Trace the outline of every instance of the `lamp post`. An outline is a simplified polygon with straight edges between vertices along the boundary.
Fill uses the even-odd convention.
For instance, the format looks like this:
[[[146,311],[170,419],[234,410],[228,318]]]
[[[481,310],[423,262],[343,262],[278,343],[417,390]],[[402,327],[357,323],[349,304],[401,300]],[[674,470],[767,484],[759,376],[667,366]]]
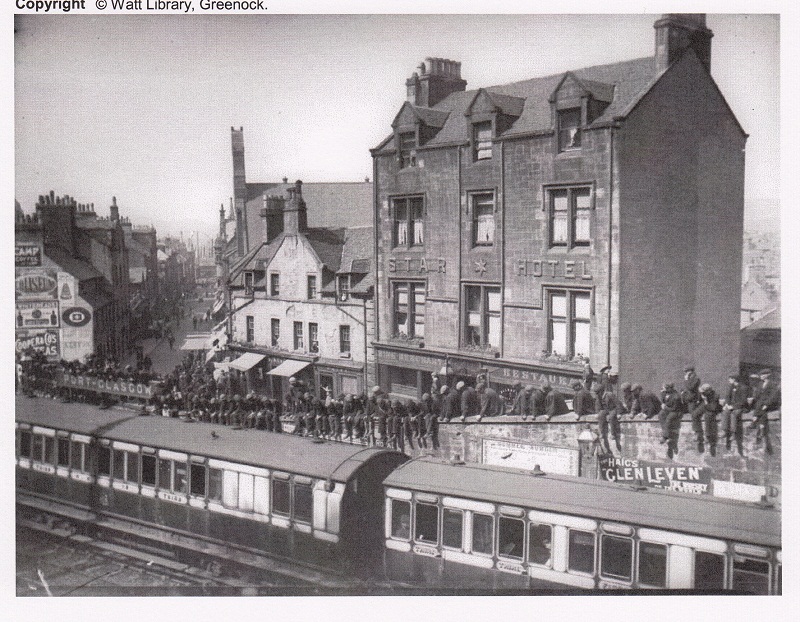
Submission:
[[[593,479],[597,479],[597,449],[599,445],[597,435],[593,432],[589,426],[584,426],[577,438],[580,454],[580,476]]]

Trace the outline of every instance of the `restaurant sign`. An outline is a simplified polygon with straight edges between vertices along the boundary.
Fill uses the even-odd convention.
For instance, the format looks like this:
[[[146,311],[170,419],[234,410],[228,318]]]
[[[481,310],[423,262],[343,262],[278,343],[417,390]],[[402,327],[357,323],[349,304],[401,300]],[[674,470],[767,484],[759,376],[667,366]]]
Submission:
[[[633,485],[638,485],[680,492],[696,494],[710,494],[711,469],[693,466],[684,466],[671,463],[656,463],[642,460],[611,457],[602,457],[600,461],[600,468],[601,478],[609,481]]]
[[[147,383],[137,383],[121,379],[111,380],[83,374],[77,375],[63,373],[58,379],[58,385],[64,387],[87,390],[120,396],[140,398],[149,398],[157,394],[160,388],[160,384],[154,381]]]

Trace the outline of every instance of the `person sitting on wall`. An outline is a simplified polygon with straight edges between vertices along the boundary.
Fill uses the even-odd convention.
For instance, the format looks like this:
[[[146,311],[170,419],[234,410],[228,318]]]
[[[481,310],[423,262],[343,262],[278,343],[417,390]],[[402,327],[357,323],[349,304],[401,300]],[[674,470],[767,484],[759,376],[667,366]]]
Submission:
[[[455,389],[451,390],[445,384],[441,388],[440,392],[443,398],[442,405],[442,421],[448,422],[455,418],[459,418],[461,414],[460,410],[461,406],[461,396],[457,386]]]
[[[579,381],[574,381],[572,387],[575,392],[573,399],[573,410],[579,420],[586,415],[591,414],[595,412],[594,406],[595,402],[594,398],[588,388],[586,388],[585,384]]]
[[[611,453],[608,439],[609,427],[614,440],[617,450],[621,452],[621,446],[620,439],[621,431],[619,421],[619,403],[616,396],[609,386],[600,394],[600,407],[598,417],[598,424],[600,431],[601,445],[605,453]]]
[[[545,384],[543,387],[535,389],[532,394],[530,400],[530,409],[534,421],[537,417],[546,415],[546,404],[547,392],[551,388],[549,384]],[[543,390],[547,386],[547,391]]]
[[[738,453],[744,457],[743,444],[743,414],[748,408],[748,399],[750,395],[750,388],[745,382],[741,382],[737,374],[728,375],[729,386],[724,401],[722,415],[722,428],[725,435],[726,450],[731,451],[731,437],[733,436],[736,442]]]
[[[718,434],[717,414],[723,409],[717,394],[707,382],[699,386],[700,403],[692,413],[693,422],[699,411],[699,415],[702,419],[701,434],[697,440],[697,447],[699,454],[704,452],[703,434],[708,445],[711,456],[715,456]]]
[[[765,446],[765,450],[767,454],[772,455],[773,451],[769,433],[769,424],[768,413],[781,409],[781,390],[779,385],[772,379],[772,371],[769,369],[762,369],[759,374],[762,384],[754,400],[753,419],[750,429],[757,428],[756,447],[763,439]]]
[[[672,459],[678,452],[678,442],[681,423],[685,408],[678,392],[676,391],[673,383],[664,383],[661,396],[662,408],[659,414],[659,418],[662,430],[662,438],[661,443],[667,443],[667,458]]]
[[[497,392],[484,382],[481,382],[477,385],[476,390],[480,398],[481,405],[477,420],[480,421],[485,417],[495,417],[503,414],[503,408],[504,404]]]
[[[590,390],[595,378],[595,374],[590,364],[590,360],[586,360],[583,370],[582,375],[582,384],[584,388],[588,391]]]
[[[460,381],[455,388],[461,392],[461,414],[460,418],[463,423],[467,417],[471,417],[480,413],[480,398],[475,388]],[[459,389],[459,384],[463,388]]]
[[[632,415],[634,416],[640,413],[644,414],[646,419],[649,419],[656,416],[660,413],[662,406],[661,402],[655,394],[651,392],[643,392],[642,386],[635,383],[632,387],[632,392],[634,399],[632,410]]]
[[[531,413],[531,400],[534,389],[533,385],[522,386],[519,382],[516,386],[518,389],[514,401],[512,410],[512,414],[519,416],[521,416],[525,421]]]
[[[550,384],[545,384],[542,388],[542,390],[545,394],[545,412],[546,420],[549,421],[555,416],[563,415],[569,412],[569,409],[562,393],[556,389],[552,388]]]

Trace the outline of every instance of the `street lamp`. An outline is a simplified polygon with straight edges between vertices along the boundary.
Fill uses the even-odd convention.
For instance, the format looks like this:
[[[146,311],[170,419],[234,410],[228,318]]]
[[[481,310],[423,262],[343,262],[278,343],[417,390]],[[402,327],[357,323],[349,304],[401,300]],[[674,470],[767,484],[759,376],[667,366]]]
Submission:
[[[597,435],[593,432],[589,426],[584,426],[577,438],[580,454],[580,475],[583,477],[588,477],[593,479],[597,479],[597,462],[596,457],[599,444]]]

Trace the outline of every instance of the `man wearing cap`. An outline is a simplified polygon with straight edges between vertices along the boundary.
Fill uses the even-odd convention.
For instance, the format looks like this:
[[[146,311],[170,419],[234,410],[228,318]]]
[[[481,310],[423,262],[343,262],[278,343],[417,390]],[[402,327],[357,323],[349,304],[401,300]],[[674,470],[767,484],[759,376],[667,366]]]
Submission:
[[[676,390],[673,383],[664,383],[661,395],[662,408],[659,414],[659,418],[662,431],[662,438],[661,443],[667,443],[667,454],[668,458],[672,459],[674,455],[678,453],[678,441],[683,412],[683,405],[680,396]]]
[[[486,382],[479,382],[476,389],[480,397],[481,405],[480,411],[478,415],[478,421],[481,421],[483,417],[493,417],[502,415],[502,401],[496,391],[486,384]]]
[[[551,388],[549,384],[545,384],[543,387],[534,389],[531,395],[529,402],[531,414],[534,421],[537,417],[546,415],[546,403],[547,393]]]
[[[556,389],[552,388],[548,383],[542,389],[545,394],[545,412],[546,420],[549,421],[555,416],[563,415],[569,412],[569,409],[564,398],[563,394]]]
[[[748,399],[750,395],[750,387],[745,383],[741,382],[737,374],[732,374],[727,377],[729,385],[723,405],[722,418],[722,427],[726,441],[726,450],[731,450],[731,435],[736,441],[739,454],[743,457],[743,414],[748,408]]]
[[[709,383],[702,383],[699,388],[701,404],[692,412],[692,418],[693,428],[698,435],[697,440],[697,448],[699,453],[703,453],[704,449],[703,438],[708,443],[710,455],[715,457],[718,434],[717,414],[723,409],[718,396]],[[702,424],[698,421],[696,427],[695,422],[702,416]]]
[[[662,405],[658,397],[653,393],[649,391],[645,392],[640,384],[634,384],[631,389],[634,400],[632,410],[634,416],[640,413],[644,414],[647,420],[658,415],[662,408]]]
[[[572,387],[575,392],[573,399],[573,410],[579,420],[584,416],[589,414],[594,413],[594,398],[583,382],[576,381],[572,383]]]
[[[754,403],[753,416],[753,422],[750,426],[758,428],[757,445],[761,437],[764,440],[766,453],[771,455],[773,452],[769,435],[769,424],[768,413],[777,410],[781,409],[781,392],[780,388],[772,378],[772,373],[770,369],[762,369],[759,373],[762,384]]]
[[[597,419],[601,438],[601,446],[606,453],[612,453],[608,441],[608,433],[610,428],[617,450],[621,452],[620,435],[621,433],[619,421],[619,404],[616,396],[609,386],[600,393],[600,407]]]
[[[634,398],[631,383],[625,382],[620,387],[622,394],[619,399],[619,415],[628,414],[633,416]]]
[[[460,381],[456,386],[456,390],[461,393],[461,421],[464,422],[467,417],[472,417],[480,413],[480,399],[475,388]]]
[[[607,365],[600,369],[598,381],[600,386],[600,390],[597,394],[601,397],[606,388],[609,388],[611,384],[610,373],[612,369],[612,365]]]
[[[445,385],[442,386],[440,391],[443,397],[442,406],[442,419],[444,422],[448,422],[455,418],[460,418],[461,414],[461,397],[457,384],[455,389],[451,390]],[[463,382],[460,382],[461,386],[463,387]]]
[[[514,401],[513,414],[522,416],[522,420],[526,420],[528,416],[532,414],[532,398],[534,390],[533,385],[527,385],[524,387],[520,387]]]
[[[684,381],[682,389],[680,393],[681,398],[685,407],[685,412],[691,413],[700,405],[701,401],[700,393],[699,389],[701,382],[695,371],[694,366],[687,366],[684,370]]]
[[[590,361],[587,360],[584,366],[582,374],[582,384],[584,388],[588,391],[590,390],[595,378],[595,373],[590,365]]]
[[[430,394],[424,393],[421,399],[421,408],[425,423],[425,437],[430,440],[433,449],[438,451],[439,447],[438,431],[439,421],[438,415],[434,411]]]

